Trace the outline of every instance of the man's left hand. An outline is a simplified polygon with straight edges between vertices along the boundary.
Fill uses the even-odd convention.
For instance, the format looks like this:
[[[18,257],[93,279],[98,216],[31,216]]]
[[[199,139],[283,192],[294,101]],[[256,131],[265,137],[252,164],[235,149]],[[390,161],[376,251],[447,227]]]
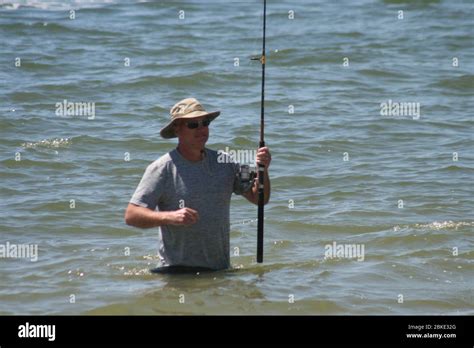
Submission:
[[[267,170],[271,162],[271,155],[269,151],[268,147],[263,147],[258,149],[257,154],[256,160],[257,164],[263,164],[265,167]]]

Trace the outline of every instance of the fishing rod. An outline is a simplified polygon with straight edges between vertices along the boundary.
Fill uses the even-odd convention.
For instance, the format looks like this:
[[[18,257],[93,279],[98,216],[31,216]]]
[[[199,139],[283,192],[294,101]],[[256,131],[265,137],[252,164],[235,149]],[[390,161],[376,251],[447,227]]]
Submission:
[[[263,250],[264,228],[264,176],[265,166],[262,164],[258,164],[258,213],[257,236],[257,263],[263,263]],[[264,136],[264,115],[265,69],[266,55],[265,57],[266,19],[266,0],[264,0],[263,21],[263,44],[261,57],[253,58],[251,60],[260,60],[262,67],[262,75],[261,98],[261,107],[260,130],[260,137],[259,148],[265,147]]]

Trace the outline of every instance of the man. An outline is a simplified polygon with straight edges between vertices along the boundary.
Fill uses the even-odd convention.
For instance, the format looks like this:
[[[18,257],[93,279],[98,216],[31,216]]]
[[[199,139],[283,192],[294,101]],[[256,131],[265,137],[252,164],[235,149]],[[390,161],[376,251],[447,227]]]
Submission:
[[[159,240],[159,254],[162,268],[157,268],[157,272],[224,269],[230,267],[229,233],[230,229],[229,217],[231,193],[241,194],[250,202],[258,204],[257,178],[251,188],[246,191],[238,175],[241,165],[232,161],[226,153],[226,160],[218,159],[218,153],[205,147],[209,134],[209,124],[219,115],[221,111],[207,112],[195,98],[187,98],[174,105],[170,110],[171,120],[159,133],[165,139],[176,137],[179,139],[177,148],[164,155],[148,166],[143,177],[131,199],[125,213],[125,221],[129,225],[141,228],[160,227]],[[256,162],[265,165],[264,204],[270,200],[270,182],[268,172],[271,156],[268,148],[264,147],[257,151]]]

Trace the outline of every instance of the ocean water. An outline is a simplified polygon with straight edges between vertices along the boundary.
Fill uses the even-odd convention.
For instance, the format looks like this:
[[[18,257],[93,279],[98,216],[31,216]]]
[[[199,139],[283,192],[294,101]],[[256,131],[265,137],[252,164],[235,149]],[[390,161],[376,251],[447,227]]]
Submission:
[[[176,140],[161,140],[158,130],[167,122],[169,109],[177,100],[194,95],[210,110],[221,110],[221,115],[210,127],[209,149],[253,150],[258,146],[259,129],[261,65],[249,58],[261,54],[262,1],[171,1],[149,2],[91,1],[0,1],[0,245],[38,245],[38,260],[0,257],[0,314],[381,314],[474,314],[474,154],[473,129],[474,89],[473,4],[469,1],[268,1],[267,9],[266,142],[274,156],[270,169],[273,196],[265,209],[265,263],[256,264],[256,208],[237,195],[231,199],[231,270],[207,274],[153,275],[148,270],[157,265],[158,229],[141,230],[124,225],[123,212],[147,165],[176,146]],[[94,103],[94,115],[61,115],[56,104],[64,101]],[[346,253],[328,257],[327,250],[334,245],[364,247],[358,259]],[[398,103],[414,106],[398,114],[393,106]],[[390,112],[382,112],[385,102]]]

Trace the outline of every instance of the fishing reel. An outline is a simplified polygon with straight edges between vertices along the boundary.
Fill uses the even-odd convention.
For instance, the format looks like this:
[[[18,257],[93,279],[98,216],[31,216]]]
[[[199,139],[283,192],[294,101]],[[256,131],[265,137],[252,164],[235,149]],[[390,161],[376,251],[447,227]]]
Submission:
[[[240,169],[238,174],[237,174],[239,178],[240,184],[243,190],[243,192],[247,192],[251,189],[254,184],[255,178],[257,177],[257,173],[256,170],[248,165],[240,165]]]

